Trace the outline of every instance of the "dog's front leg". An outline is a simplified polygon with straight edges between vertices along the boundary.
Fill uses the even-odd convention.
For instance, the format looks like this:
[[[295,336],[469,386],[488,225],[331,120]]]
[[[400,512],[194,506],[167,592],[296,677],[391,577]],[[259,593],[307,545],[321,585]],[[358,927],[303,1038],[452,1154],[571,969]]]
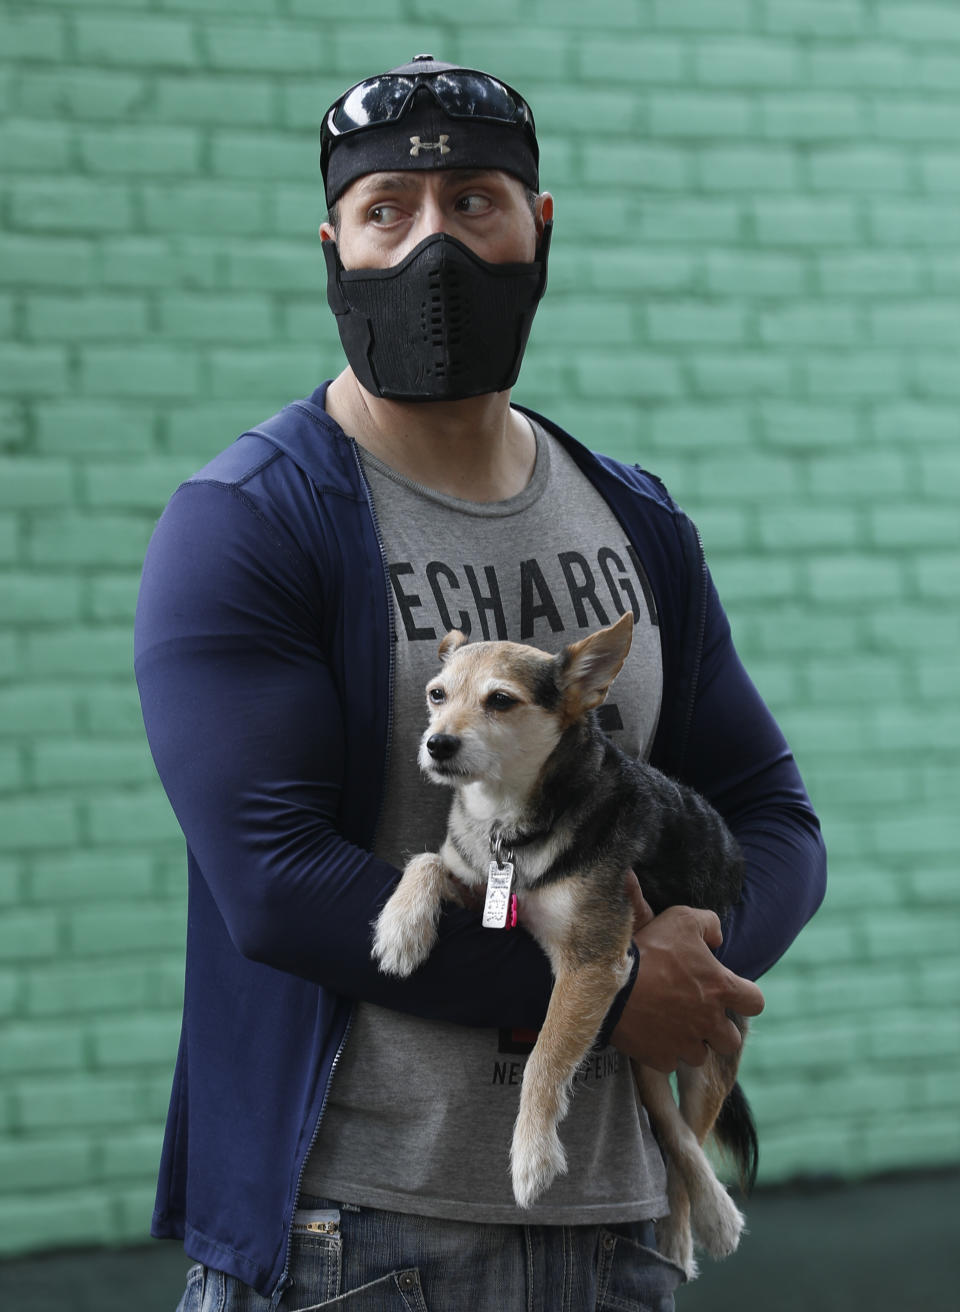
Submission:
[[[397,887],[381,911],[375,926],[373,955],[384,973],[405,976],[411,974],[427,957],[435,944],[441,904],[444,897],[453,893],[449,873],[439,854],[427,852],[419,855],[408,862]]]
[[[519,1207],[528,1208],[558,1175],[566,1171],[566,1157],[556,1129],[569,1106],[570,1090],[577,1067],[589,1050],[620,987],[624,984],[629,967],[626,956],[558,969],[545,1022],[524,1071],[520,1103],[511,1150],[511,1169],[514,1195]]]

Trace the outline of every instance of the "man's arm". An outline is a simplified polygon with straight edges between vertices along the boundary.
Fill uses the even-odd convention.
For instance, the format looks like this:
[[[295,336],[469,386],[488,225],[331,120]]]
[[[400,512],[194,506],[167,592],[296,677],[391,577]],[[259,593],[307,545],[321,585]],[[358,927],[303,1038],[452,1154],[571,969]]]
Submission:
[[[671,907],[656,918],[639,910],[635,938],[639,959],[632,987],[623,1004],[612,1042],[626,1052],[661,1070],[672,1070],[681,1060],[694,1065],[703,1060],[704,1042],[721,1053],[739,1049],[740,1036],[725,1014],[727,1007],[750,1017],[763,1009],[762,993],[749,981],[756,980],[780,958],[823,900],[827,865],[819,825],[786,740],[744,669],[733,645],[729,626],[711,580],[709,586],[704,647],[698,689],[690,725],[682,781],[704,795],[722,815],[742,847],[746,865],[742,898],[721,924],[713,913]]]
[[[473,913],[451,907],[442,918],[438,944],[423,967],[405,981],[382,975],[371,958],[371,924],[394,886],[399,872],[342,836],[338,824],[344,742],[350,731],[324,650],[319,598],[310,562],[297,559],[295,544],[235,487],[193,482],[176,493],[159,524],[147,553],[137,614],[136,668],[148,738],[160,776],[190,848],[239,953],[322,984],[339,993],[428,1017],[484,1026],[539,1026],[552,988],[549,966],[538,946],[525,934],[489,934]]]

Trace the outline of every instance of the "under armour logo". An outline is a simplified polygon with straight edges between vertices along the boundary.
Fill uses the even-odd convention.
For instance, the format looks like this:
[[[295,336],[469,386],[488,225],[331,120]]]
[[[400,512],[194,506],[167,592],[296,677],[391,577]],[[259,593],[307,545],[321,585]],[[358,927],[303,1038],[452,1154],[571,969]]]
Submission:
[[[417,158],[422,151],[430,151],[437,150],[442,155],[449,153],[451,148],[448,146],[449,134],[441,134],[436,142],[423,142],[419,136],[410,136],[411,146],[410,155]]]

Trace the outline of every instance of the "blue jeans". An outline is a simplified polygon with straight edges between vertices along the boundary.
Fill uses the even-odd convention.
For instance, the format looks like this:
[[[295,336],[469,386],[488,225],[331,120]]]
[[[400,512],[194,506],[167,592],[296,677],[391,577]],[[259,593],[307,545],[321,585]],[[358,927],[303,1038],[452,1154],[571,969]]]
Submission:
[[[652,1222],[573,1227],[480,1225],[347,1206],[320,1199],[303,1199],[295,1219],[290,1268],[293,1283],[283,1297],[281,1312],[314,1312],[315,1308],[350,1312],[582,1312],[674,1312],[673,1292],[684,1279],[683,1272],[656,1252]],[[231,1276],[198,1265],[188,1272],[186,1291],[176,1312],[269,1312],[270,1302]]]

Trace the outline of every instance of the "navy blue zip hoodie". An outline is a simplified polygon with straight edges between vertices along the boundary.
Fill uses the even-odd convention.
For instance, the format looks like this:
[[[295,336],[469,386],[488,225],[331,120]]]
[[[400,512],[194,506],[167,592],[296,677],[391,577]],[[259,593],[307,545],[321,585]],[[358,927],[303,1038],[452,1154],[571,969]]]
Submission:
[[[188,1254],[278,1300],[285,1285],[291,1217],[355,999],[469,1026],[539,1028],[552,982],[545,955],[525,933],[490,936],[468,910],[445,910],[437,946],[424,966],[406,981],[384,977],[370,959],[371,927],[399,872],[371,854],[389,753],[394,639],[385,563],[356,445],[325,413],[325,385],[240,438],[175,493],[156,527],[145,561],[136,621],[136,670],[147,733],[157,768],[186,839],[189,882],[184,1020],[161,1164],[153,1235],[182,1238]],[[568,450],[617,515],[647,572],[661,629],[664,707],[652,751],[652,763],[702,792],[725,817],[746,852],[747,874],[744,897],[725,923],[721,960],[734,971],[755,979],[778,959],[821,902],[826,865],[818,824],[788,747],[738,659],[694,529],[657,480],[639,470],[592,454],[544,418],[535,416]]]

